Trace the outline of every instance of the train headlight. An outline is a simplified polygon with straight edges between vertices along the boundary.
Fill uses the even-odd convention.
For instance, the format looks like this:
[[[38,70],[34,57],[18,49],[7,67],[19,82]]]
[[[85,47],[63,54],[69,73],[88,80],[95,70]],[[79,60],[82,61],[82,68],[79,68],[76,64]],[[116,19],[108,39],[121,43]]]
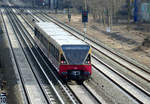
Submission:
[[[86,61],[85,64],[90,64],[90,61]]]
[[[67,64],[67,62],[65,61],[61,61],[61,64]]]

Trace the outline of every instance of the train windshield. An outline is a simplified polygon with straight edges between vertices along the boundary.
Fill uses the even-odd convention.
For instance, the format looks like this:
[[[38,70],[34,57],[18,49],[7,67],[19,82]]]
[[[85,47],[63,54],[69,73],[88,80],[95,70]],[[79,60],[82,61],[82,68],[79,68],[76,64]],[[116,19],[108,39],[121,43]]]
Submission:
[[[83,64],[86,57],[89,51],[90,47],[91,46],[85,45],[63,45],[62,47],[65,57],[69,63],[69,64],[74,65],[78,65]]]

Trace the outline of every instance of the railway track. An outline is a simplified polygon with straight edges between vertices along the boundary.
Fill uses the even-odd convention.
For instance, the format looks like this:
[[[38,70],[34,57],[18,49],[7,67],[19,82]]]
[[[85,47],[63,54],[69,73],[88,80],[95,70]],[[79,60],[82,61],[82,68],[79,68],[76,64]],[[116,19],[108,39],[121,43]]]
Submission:
[[[43,61],[46,60],[42,58],[38,60],[44,60],[42,61],[46,63],[44,65],[44,63],[40,64],[44,66],[41,67],[43,67],[47,66],[47,68],[45,68],[46,71],[48,76],[49,74],[50,76],[49,71],[51,71],[52,74],[53,73],[55,76],[55,72],[54,74],[53,71],[50,70],[54,69],[52,68],[51,69],[48,67],[53,67],[52,66],[48,64],[50,63],[47,63],[49,61]],[[67,88],[69,86],[65,85],[61,84],[63,85],[59,85],[64,87],[61,89],[66,89],[66,91],[63,91],[66,92],[67,91],[68,92],[71,90]],[[57,83],[55,82],[60,83],[60,80],[58,80],[57,76],[56,77],[57,80],[56,80],[53,82]],[[40,56],[41,53],[42,55],[42,52],[37,53],[39,54],[40,57],[45,56],[43,55]],[[34,40],[33,42],[32,37],[29,38],[32,40],[33,44],[34,42]],[[55,86],[57,89],[58,91],[58,86]],[[63,97],[66,97],[64,96],[66,95],[62,94]],[[74,103],[77,103],[77,101],[74,101]],[[74,96],[72,95],[69,96],[72,97]],[[48,70],[46,70],[46,69],[50,69]],[[49,79],[51,79],[50,77]],[[17,17],[16,16],[16,18],[17,18]],[[28,34],[28,36],[29,36],[29,35]],[[56,83],[56,85],[57,85],[57,84]],[[60,89],[60,88],[59,87],[59,89]],[[70,92],[70,93],[71,93],[72,92]],[[69,94],[68,93],[68,95],[69,95]],[[74,98],[72,98],[72,99],[73,99]],[[73,102],[73,101],[72,100],[72,102]],[[78,103],[79,103],[79,102],[78,101]]]
[[[144,66],[136,64],[138,63],[133,60],[129,59],[117,52],[114,52],[114,50],[108,48],[104,45],[100,43],[96,40],[89,38],[91,37],[86,37],[87,44],[88,43],[92,43],[93,49],[94,49],[100,53],[105,55],[106,56],[110,59],[112,60],[126,69],[130,71],[138,76],[142,79],[149,83],[150,82],[150,78],[149,76],[150,72],[149,69]],[[143,94],[144,92],[144,97],[148,98],[148,100],[145,102],[141,101],[143,100],[143,97],[139,98],[137,97],[129,91],[126,91],[126,92],[140,103],[147,103],[149,100],[150,99],[146,96],[150,96],[150,92],[147,90],[146,90],[139,85],[137,84],[133,81],[129,79],[125,76],[123,75],[107,64],[102,60],[98,60],[100,59],[95,55],[93,55],[93,59],[99,63],[103,64],[106,67],[117,75],[123,79],[127,81],[133,86],[137,89]],[[80,37],[80,39],[84,40],[84,35],[80,32],[74,29],[69,26],[65,25],[67,27],[63,27],[64,24],[60,22],[53,18],[53,19],[59,23],[61,24],[59,25],[65,29],[65,30],[73,32],[73,34],[79,34],[82,36],[75,35],[76,37]],[[93,65],[94,68],[102,73],[107,77],[121,88],[124,90],[125,88],[118,83],[118,82],[108,76],[111,76],[111,74],[108,75],[108,72],[106,75],[103,71],[99,70],[98,66]],[[47,20],[47,21],[51,20],[52,21],[47,14],[43,13],[45,15],[43,15],[45,19],[42,20],[48,19]],[[40,15],[36,16],[41,18]],[[29,23],[30,27],[31,29],[32,27]],[[70,30],[66,29],[69,28]],[[47,61],[46,63],[48,64]],[[40,51],[39,53],[41,53]],[[39,58],[38,60],[40,60]],[[34,16],[33,17],[34,19]],[[43,55],[42,56],[43,58]],[[137,70],[134,70],[135,69]]]
[[[129,95],[130,95],[136,99],[137,101],[141,103],[141,100],[138,99],[133,95],[129,93]],[[149,95],[149,92],[145,91],[144,90],[143,88],[144,94],[145,93],[147,95]],[[139,86],[137,85],[133,82],[131,81],[128,82],[130,82],[134,85],[135,84],[135,86]],[[140,87],[137,89],[141,88],[139,89],[143,89]],[[109,69],[113,69],[111,68],[109,67]],[[120,75],[118,74],[120,77],[121,75],[120,73]],[[107,64],[106,66],[108,66]],[[124,76],[123,78],[125,78]],[[126,80],[128,80],[127,78]],[[115,72],[115,71],[114,70],[114,72]],[[107,74],[107,76],[108,76],[108,75]],[[111,78],[111,80],[112,80],[112,79]],[[127,93],[128,93],[128,92],[127,91]]]
[[[104,75],[108,78],[118,86],[124,91],[134,98],[135,99],[140,103],[143,103],[148,104],[149,100],[150,102],[149,92],[145,91],[145,89],[143,89],[143,88],[139,86],[135,83],[126,77],[122,74],[118,72],[113,68],[102,61],[102,60],[95,58],[94,61],[102,64],[103,66],[103,71],[102,69],[101,71],[102,67],[99,67],[101,66],[95,64],[94,66],[93,64],[93,68],[94,68]]]
[[[124,55],[122,59],[121,55],[116,54],[116,53],[109,49],[97,42],[94,42],[97,40],[93,40],[88,37],[87,37],[85,41],[90,44],[91,44],[94,49],[102,54],[103,54],[120,65],[124,67],[128,70],[130,70],[130,71],[146,81],[149,82],[149,73],[148,68],[143,68],[143,66],[136,65],[135,62],[132,62],[125,58],[124,59]],[[110,69],[116,73],[117,75],[122,76],[120,77],[124,79],[129,82],[128,83],[132,84],[132,86],[136,87],[136,89],[140,90],[143,94],[144,92],[144,96],[149,96],[150,95],[149,91],[146,90],[139,85],[137,84],[133,81],[120,73],[109,67],[109,69]],[[137,97],[135,93],[132,93],[132,95],[129,89],[127,92],[127,89],[122,87],[123,89],[124,90],[131,96],[139,102],[143,102],[141,98],[140,100],[140,97]],[[61,27],[70,32],[70,30],[66,29],[71,27],[67,26],[67,28],[63,26],[62,25],[65,25],[61,23],[61,26],[59,23],[61,22],[56,21],[58,22],[57,24]],[[51,19],[47,16],[47,17],[43,15],[41,16],[46,18],[42,20],[48,19],[46,20],[48,21],[52,21],[56,23],[57,22]],[[83,34],[79,34],[83,36],[77,36],[76,34],[76,37],[80,37],[83,41],[84,39]],[[93,57],[96,61],[97,60],[96,56],[93,55]],[[73,33],[75,32],[80,33],[79,32],[75,30],[75,31],[73,29]],[[148,102],[148,100],[149,102],[149,97],[147,97],[148,99],[146,102]],[[38,16],[40,15],[35,15],[40,18],[42,18]],[[43,13],[46,15],[48,14]],[[135,69],[137,70],[132,70]],[[109,76],[108,74],[107,76]],[[122,61],[119,61],[120,60]],[[106,64],[105,65],[106,67]]]
[[[15,66],[16,64],[16,69],[17,69],[15,73],[19,74],[18,75],[18,79],[21,81],[19,83],[21,87],[22,91],[22,95],[24,98],[23,102],[26,104],[30,104],[30,100],[29,100],[28,96],[24,83],[22,79],[22,76],[20,72],[18,63],[16,58],[15,53],[13,49],[13,45],[12,44],[9,36],[8,33],[7,25],[6,25],[2,11],[3,13],[4,11],[3,12],[1,8],[0,12],[2,19],[4,30],[4,31],[6,34],[7,39],[9,44],[10,50],[11,51],[14,62]]]

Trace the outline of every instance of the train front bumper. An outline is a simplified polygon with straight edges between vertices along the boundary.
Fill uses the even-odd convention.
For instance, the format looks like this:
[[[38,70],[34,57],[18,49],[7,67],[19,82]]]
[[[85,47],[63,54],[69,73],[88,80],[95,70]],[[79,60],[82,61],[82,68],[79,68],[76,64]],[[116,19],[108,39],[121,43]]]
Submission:
[[[84,72],[81,70],[70,70],[66,72],[62,72],[61,76],[63,77],[67,77],[67,79],[76,80],[85,80],[89,79],[90,75],[91,76],[90,72]]]

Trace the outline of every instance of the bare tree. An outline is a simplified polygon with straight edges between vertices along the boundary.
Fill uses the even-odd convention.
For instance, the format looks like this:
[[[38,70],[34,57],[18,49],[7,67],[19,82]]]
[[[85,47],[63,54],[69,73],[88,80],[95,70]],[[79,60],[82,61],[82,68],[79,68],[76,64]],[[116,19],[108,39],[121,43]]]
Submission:
[[[111,27],[114,20],[116,23],[119,16],[118,13],[121,9],[123,4],[124,6],[127,0],[87,0],[87,5],[89,12],[93,17],[93,19],[94,21],[102,23],[104,26],[108,26]],[[79,10],[80,12],[84,7],[84,0],[68,0],[70,1],[71,1],[73,8],[75,8]],[[66,1],[67,1],[67,0],[63,0]]]

